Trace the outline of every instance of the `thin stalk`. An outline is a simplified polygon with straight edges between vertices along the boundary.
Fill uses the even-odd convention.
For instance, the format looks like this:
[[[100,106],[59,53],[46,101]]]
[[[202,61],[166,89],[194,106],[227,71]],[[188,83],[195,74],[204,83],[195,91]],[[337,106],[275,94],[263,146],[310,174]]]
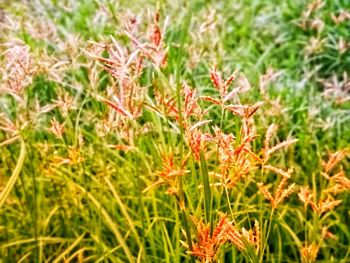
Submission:
[[[40,262],[40,250],[38,238],[38,210],[38,188],[35,174],[36,172],[32,161],[30,161],[30,165],[28,166],[31,174],[31,177],[33,186],[33,190],[32,194],[33,194],[32,200],[33,204],[32,203],[33,207],[31,207],[32,211],[32,215],[33,229],[35,242],[34,243],[35,248],[34,249],[34,254],[35,260],[36,262]],[[30,151],[28,151],[29,156],[29,160],[33,160],[35,159],[32,151],[32,147],[29,143],[28,149],[29,147]]]
[[[317,213],[313,213],[313,227],[312,236],[313,234],[312,240],[315,241],[317,240],[317,237],[319,232],[318,228],[319,220],[318,216],[319,217]],[[316,177],[316,173],[313,173],[312,176],[313,191],[313,195],[315,198],[315,203],[318,203],[317,192],[317,186]]]
[[[226,186],[224,186],[225,195],[226,195],[227,204],[229,208],[233,221],[235,224],[235,220],[233,216],[233,212],[232,207],[230,202],[228,190]]]
[[[266,248],[267,244],[271,229],[273,214],[274,214],[274,210],[276,209],[272,208],[269,219],[269,223],[267,231],[262,249],[259,262],[263,262],[263,258],[264,252]]]
[[[212,203],[212,199],[210,185],[209,180],[208,169],[207,165],[203,151],[201,151],[200,154],[200,161],[201,163],[200,168],[202,176],[204,189],[204,196],[205,210],[205,214],[206,222],[210,222],[210,226],[211,232],[212,234],[213,226],[213,219],[211,216]]]
[[[182,166],[183,159],[184,143],[184,129],[183,122],[184,122],[182,114],[181,91],[181,82],[180,78],[181,70],[182,65],[181,64],[183,55],[184,45],[191,20],[191,14],[188,14],[185,20],[181,31],[180,42],[180,46],[178,50],[179,51],[177,55],[175,72],[177,88],[176,89],[176,96],[177,104],[179,115],[180,137],[180,165]],[[183,223],[186,233],[190,250],[192,250],[192,245],[191,236],[185,205],[185,194],[184,194],[182,178],[181,176],[178,177],[179,199],[179,206],[182,212],[182,219]]]
[[[263,197],[261,193],[259,196],[259,206],[260,210],[259,217],[259,223],[262,228],[263,224]],[[260,182],[263,182],[263,175],[264,171],[264,167],[263,164],[261,169],[260,176]],[[263,257],[263,249],[262,251],[263,245],[263,241],[262,239],[261,239],[260,243],[261,241],[260,248],[261,246],[260,254],[261,260]]]

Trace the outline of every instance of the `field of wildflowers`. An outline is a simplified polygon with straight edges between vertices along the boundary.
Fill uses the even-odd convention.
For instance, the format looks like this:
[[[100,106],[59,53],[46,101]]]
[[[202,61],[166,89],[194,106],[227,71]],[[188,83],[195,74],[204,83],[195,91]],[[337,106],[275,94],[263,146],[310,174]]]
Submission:
[[[71,0],[58,1],[54,0],[14,1],[2,0],[0,7],[0,262],[280,262],[350,262],[350,78],[350,3],[346,0],[239,0],[235,1]]]

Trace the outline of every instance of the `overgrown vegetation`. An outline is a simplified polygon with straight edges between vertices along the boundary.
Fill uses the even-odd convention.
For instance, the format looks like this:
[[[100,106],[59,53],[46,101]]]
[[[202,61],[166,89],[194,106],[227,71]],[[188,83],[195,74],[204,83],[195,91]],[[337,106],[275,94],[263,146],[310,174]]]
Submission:
[[[348,262],[350,255],[349,208],[350,83],[348,79],[350,39],[350,5],[345,1],[324,0],[274,1],[251,0],[227,1],[160,1],[68,0],[64,1],[10,1],[0,4],[0,77],[0,262],[334,262]]]

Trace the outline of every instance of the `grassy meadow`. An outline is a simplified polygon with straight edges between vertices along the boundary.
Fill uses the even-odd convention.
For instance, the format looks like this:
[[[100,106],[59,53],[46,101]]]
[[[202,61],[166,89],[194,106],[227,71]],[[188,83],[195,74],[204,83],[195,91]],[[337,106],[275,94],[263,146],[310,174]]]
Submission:
[[[141,262],[350,262],[350,76],[350,2],[346,0],[243,0],[221,1],[191,0],[187,1],[123,0],[0,0],[0,263],[15,262]]]

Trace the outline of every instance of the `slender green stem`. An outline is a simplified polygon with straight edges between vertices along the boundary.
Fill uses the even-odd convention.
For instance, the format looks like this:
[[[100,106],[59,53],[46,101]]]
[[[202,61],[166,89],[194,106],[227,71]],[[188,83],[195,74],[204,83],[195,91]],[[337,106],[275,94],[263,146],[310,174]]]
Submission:
[[[202,176],[204,189],[204,196],[205,210],[205,214],[206,222],[210,222],[211,230],[212,233],[213,225],[213,219],[211,215],[212,205],[212,199],[210,185],[209,180],[208,169],[207,165],[203,151],[201,151],[200,154],[200,159],[201,163],[200,168]]]
[[[260,210],[259,215],[259,223],[262,228],[263,226],[263,212],[264,214],[263,207],[263,197],[261,193],[259,196],[259,206]],[[260,240],[261,244],[260,245],[260,250],[261,260],[263,257],[263,249],[262,251],[263,245],[262,241],[263,243],[262,237]],[[260,182],[263,182],[263,176],[264,170],[263,166],[262,166],[260,174]]]
[[[260,262],[263,262],[263,258],[264,254],[266,248],[270,233],[271,229],[272,222],[273,216],[275,210],[276,209],[272,208],[269,219],[269,223],[265,238],[264,239],[264,244],[262,248],[260,258]]]
[[[176,82],[177,87],[176,90],[176,96],[177,104],[179,115],[180,141],[180,165],[181,167],[183,162],[184,142],[184,122],[182,113],[181,82],[181,71],[182,65],[183,49],[185,41],[189,27],[191,19],[190,13],[186,18],[181,31],[180,42],[180,47],[176,59],[176,66],[175,70]],[[189,229],[188,219],[185,206],[185,195],[183,187],[182,175],[178,177],[179,199],[179,206],[182,212],[182,219],[185,230],[187,237],[190,250],[192,250],[192,245],[190,227]]]

